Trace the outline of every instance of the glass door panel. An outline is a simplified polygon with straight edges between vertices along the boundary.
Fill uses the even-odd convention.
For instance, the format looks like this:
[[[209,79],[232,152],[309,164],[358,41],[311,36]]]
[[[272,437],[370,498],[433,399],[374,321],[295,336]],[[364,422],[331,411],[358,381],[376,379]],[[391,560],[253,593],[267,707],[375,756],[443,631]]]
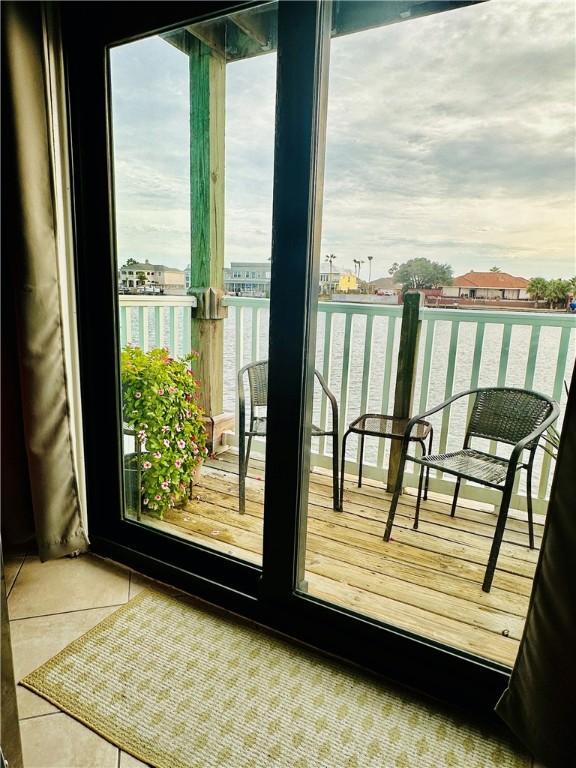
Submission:
[[[123,421],[125,519],[251,563],[262,563],[262,543],[266,401],[275,97],[276,93],[276,4],[270,4],[112,47],[109,56],[113,182]]]
[[[538,451],[532,483],[535,547],[529,548],[526,473],[519,472],[491,591],[482,590],[501,493],[471,482],[462,483],[453,515],[451,505],[456,488],[453,475],[431,472],[417,530],[413,528],[420,466],[408,461],[390,541],[383,540],[398,467],[400,440],[408,417],[426,411],[452,394],[478,386],[510,386],[537,389],[560,402],[562,423],[566,394],[563,383],[574,363],[574,324],[565,325],[564,317],[539,314],[530,297],[529,280],[543,272],[547,279],[568,278],[573,270],[565,248],[573,230],[574,193],[565,169],[574,130],[567,124],[573,73],[565,64],[569,6],[495,1],[418,17],[417,5],[405,13],[397,2],[373,4],[372,27],[349,2],[337,15],[331,43],[322,242],[311,315],[315,319],[310,348],[308,381],[310,470],[302,478],[308,493],[298,585],[309,595],[446,646],[506,666],[512,666],[523,627],[545,519],[551,476],[551,456]],[[432,415],[413,443],[415,455],[461,450],[471,404],[464,400],[445,413]],[[341,465],[343,436],[362,415],[346,439],[345,464]],[[343,465],[343,499],[335,483]],[[545,12],[547,21],[533,27],[533,17]],[[494,449],[487,441],[478,450]]]

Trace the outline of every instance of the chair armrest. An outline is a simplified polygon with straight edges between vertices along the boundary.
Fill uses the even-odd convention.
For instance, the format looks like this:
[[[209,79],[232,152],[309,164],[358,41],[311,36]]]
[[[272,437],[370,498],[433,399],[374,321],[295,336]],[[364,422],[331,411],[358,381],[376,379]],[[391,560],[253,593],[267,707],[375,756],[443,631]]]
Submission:
[[[481,390],[477,388],[458,393],[452,396],[433,408],[416,415],[409,420],[406,426],[403,438],[403,442],[408,443],[410,434],[415,424],[419,421],[445,408],[453,402],[463,397],[474,393]]]
[[[315,369],[314,373],[320,384],[326,396],[331,403],[333,414],[337,420],[338,408],[337,401],[334,395],[328,386],[324,378],[319,371]]]
[[[517,443],[515,445],[510,456],[509,462],[509,466],[513,465],[515,466],[520,456],[526,445],[527,445],[543,434],[559,416],[559,407],[557,403],[553,401],[551,413],[533,432],[523,438]]]

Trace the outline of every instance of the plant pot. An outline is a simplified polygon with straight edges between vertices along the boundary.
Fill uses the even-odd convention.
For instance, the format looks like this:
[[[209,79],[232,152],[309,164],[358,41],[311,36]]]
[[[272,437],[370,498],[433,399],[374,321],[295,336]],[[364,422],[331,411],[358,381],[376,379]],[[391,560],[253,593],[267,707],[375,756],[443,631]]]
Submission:
[[[141,510],[141,468],[140,463],[142,459],[142,453],[129,453],[124,456],[124,483],[125,513],[135,515],[140,520]]]

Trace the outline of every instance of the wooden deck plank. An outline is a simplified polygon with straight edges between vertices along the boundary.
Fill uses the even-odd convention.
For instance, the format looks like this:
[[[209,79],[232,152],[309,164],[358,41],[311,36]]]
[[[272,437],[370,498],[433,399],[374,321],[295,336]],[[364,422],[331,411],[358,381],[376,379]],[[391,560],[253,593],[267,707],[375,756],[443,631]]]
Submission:
[[[428,568],[419,566],[409,559],[408,563],[392,558],[384,558],[378,553],[372,555],[365,553],[362,558],[363,566],[379,574],[388,566],[397,578],[415,584],[432,583],[437,590],[453,597],[463,596],[468,600],[519,616],[525,615],[527,598],[515,593],[496,588],[487,594],[478,589],[478,579],[465,584],[461,578],[455,581],[454,575],[441,570],[432,574]],[[261,535],[262,527],[262,505],[247,499],[245,515],[239,515],[237,511],[237,502],[234,497],[228,498],[224,487],[216,490],[203,486],[199,491],[199,499],[188,506],[184,519],[196,513],[202,516],[209,515],[211,520],[218,524],[213,527],[219,531],[220,523],[230,526],[231,537],[235,528],[242,528]],[[346,541],[342,541],[338,531],[332,536],[318,536],[308,542],[308,548],[311,553],[322,552],[348,565],[354,565],[358,559],[357,551],[349,548]],[[172,513],[171,520],[184,526],[180,513]],[[480,580],[483,572],[481,567],[477,572]],[[229,484],[228,491],[233,492],[234,486]],[[212,509],[208,512],[207,504],[212,505]]]
[[[450,569],[454,558],[480,565],[485,568],[491,541],[482,539],[462,543],[460,532],[456,531],[455,540],[449,540],[445,537],[432,535],[428,532],[416,531],[398,524],[394,529],[393,541],[402,545],[407,544],[422,552],[411,553],[411,558],[422,559],[433,568],[434,564],[425,553],[431,553],[438,556],[437,568]],[[310,503],[308,531],[340,540],[344,539],[358,549],[365,549],[382,552],[387,545],[382,540],[382,526],[361,518],[335,512],[331,509],[328,513],[320,507]],[[526,562],[521,558],[513,558],[507,545],[503,545],[498,564],[499,570],[531,579],[538,553],[528,550],[524,554],[526,558],[530,558],[533,562]],[[232,508],[238,508],[234,495],[234,485],[226,487],[231,496],[229,503]],[[346,533],[340,532],[333,535],[329,532],[335,526],[346,529]],[[392,557],[397,557],[402,552],[402,548],[395,547]],[[255,497],[247,491],[247,503]],[[210,480],[206,479],[205,483],[209,487]]]
[[[364,479],[362,488],[356,487],[354,479],[346,480],[344,490],[344,509],[347,510],[347,497],[353,503],[359,503],[360,496],[367,509],[380,511],[385,522],[387,511],[382,513],[383,499],[391,499],[391,495],[386,492],[384,485],[369,479]],[[484,526],[484,534],[492,538],[495,522],[495,514],[490,511],[484,511],[459,502],[457,516],[465,530],[468,523]],[[509,516],[504,536],[506,540],[523,545],[527,540],[527,520]],[[315,469],[310,480],[310,493],[318,492],[324,497],[327,492],[331,499],[332,475],[328,470]],[[230,475],[237,475],[238,467],[233,455],[223,454],[210,462],[208,469],[225,472]],[[259,487],[264,478],[264,466],[261,459],[251,459],[246,486]],[[431,498],[422,502],[421,513],[446,513],[447,502]],[[409,509],[412,517],[415,504],[415,494],[407,493],[401,497],[399,506],[405,505]],[[535,522],[534,531],[537,549],[541,541],[544,525]],[[251,485],[250,481],[255,479],[256,483]],[[474,532],[481,532],[477,527]]]
[[[353,480],[345,482],[344,513],[332,509],[332,479],[329,471],[314,471],[310,476],[306,555],[306,576],[309,594],[427,638],[512,666],[523,628],[538,552],[527,547],[527,525],[522,519],[509,519],[492,590],[487,594],[480,590],[495,525],[495,513],[459,506],[455,519],[449,516],[449,505],[435,498],[422,503],[420,529],[412,530],[415,497],[405,493],[401,498],[391,542],[383,542],[382,534],[391,497],[382,486],[370,480],[358,489]],[[261,564],[262,550],[264,466],[260,458],[252,459],[247,478],[245,515],[238,512],[238,458],[230,452],[206,463],[192,499],[184,509],[171,510],[162,521],[147,521],[156,527],[176,534],[223,553],[252,563]],[[541,540],[543,525],[535,525],[537,547]]]

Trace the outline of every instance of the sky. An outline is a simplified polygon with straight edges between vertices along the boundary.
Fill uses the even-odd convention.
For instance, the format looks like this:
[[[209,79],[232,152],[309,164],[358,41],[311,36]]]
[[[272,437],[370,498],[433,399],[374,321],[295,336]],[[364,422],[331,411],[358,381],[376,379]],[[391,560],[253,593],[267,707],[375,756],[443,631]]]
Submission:
[[[387,275],[391,264],[421,257],[452,265],[455,275],[498,267],[503,271],[522,276],[565,277],[575,276],[575,8],[570,0],[491,0],[487,3],[332,39],[331,47],[321,257],[335,253],[334,269],[353,269],[353,259],[363,260],[361,277],[368,278],[368,256],[372,256],[371,279]],[[111,50],[113,131],[118,263],[130,257],[184,268],[190,259],[188,73],[186,56],[159,38],[148,38]],[[226,65],[225,261],[267,261],[271,248],[272,193],[276,55],[270,54]]]

